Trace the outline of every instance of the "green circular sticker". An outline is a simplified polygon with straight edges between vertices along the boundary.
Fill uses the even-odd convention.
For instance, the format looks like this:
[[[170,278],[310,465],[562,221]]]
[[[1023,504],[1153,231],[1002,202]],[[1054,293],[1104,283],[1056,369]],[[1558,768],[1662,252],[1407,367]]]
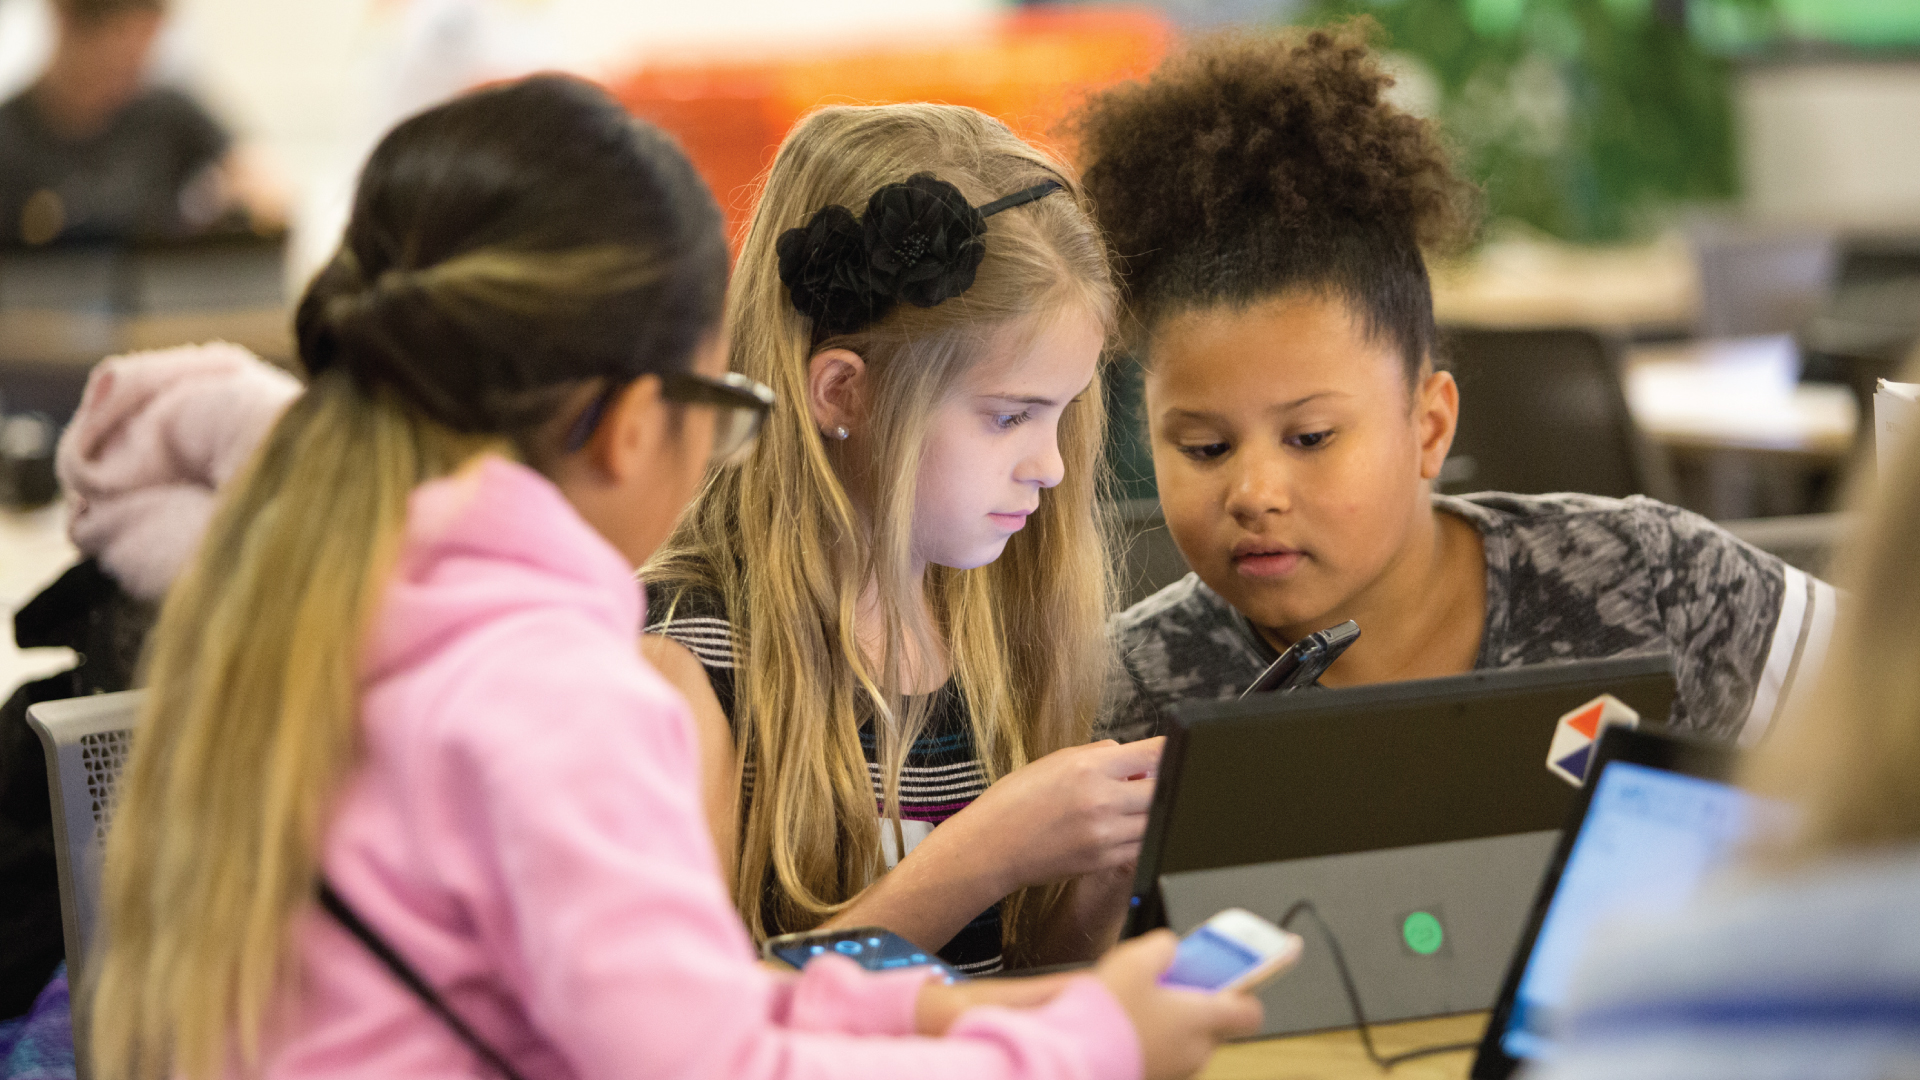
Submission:
[[[1416,911],[1405,918],[1402,928],[1403,938],[1407,946],[1416,953],[1423,956],[1433,955],[1443,945],[1444,935],[1442,924],[1433,914],[1423,911]]]

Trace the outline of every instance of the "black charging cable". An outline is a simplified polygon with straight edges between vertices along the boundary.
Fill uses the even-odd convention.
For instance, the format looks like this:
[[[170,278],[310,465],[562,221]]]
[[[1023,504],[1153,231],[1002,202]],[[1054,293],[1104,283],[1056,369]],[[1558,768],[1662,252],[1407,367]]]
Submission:
[[[1435,1055],[1477,1049],[1479,1042],[1454,1043],[1430,1046],[1384,1057],[1378,1053],[1356,986],[1340,945],[1332,929],[1310,901],[1302,900],[1290,907],[1278,923],[1281,928],[1291,930],[1291,924],[1302,914],[1311,916],[1328,948],[1356,1023],[1357,1031],[1366,1055],[1374,1065],[1383,1071],[1388,1071],[1405,1062]]]

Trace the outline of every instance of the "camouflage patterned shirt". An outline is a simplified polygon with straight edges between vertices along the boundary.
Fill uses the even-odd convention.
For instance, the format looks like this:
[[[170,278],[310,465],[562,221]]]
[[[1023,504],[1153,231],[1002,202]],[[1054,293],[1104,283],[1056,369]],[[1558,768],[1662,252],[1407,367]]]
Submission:
[[[1508,668],[1541,663],[1665,653],[1674,665],[1677,684],[1672,726],[1731,741],[1751,742],[1764,731],[1795,686],[1810,683],[1831,629],[1836,599],[1832,587],[1752,547],[1696,514],[1641,497],[1620,500],[1581,495],[1530,496],[1484,493],[1463,497],[1435,496],[1435,506],[1475,525],[1485,544],[1487,610],[1476,669]],[[1104,732],[1125,740],[1166,732],[1177,701],[1234,699],[1278,654],[1244,617],[1192,573],[1114,617],[1111,628],[1119,655],[1103,721]]]

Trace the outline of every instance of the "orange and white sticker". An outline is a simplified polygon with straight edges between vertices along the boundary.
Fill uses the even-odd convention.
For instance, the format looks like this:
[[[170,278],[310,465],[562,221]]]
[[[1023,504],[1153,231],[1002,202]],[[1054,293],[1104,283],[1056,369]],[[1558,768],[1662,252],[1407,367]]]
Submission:
[[[1640,717],[1633,709],[1610,694],[1603,694],[1591,701],[1563,715],[1557,723],[1546,761],[1548,770],[1576,787],[1583,785],[1596,743],[1604,727],[1616,725],[1637,729]]]

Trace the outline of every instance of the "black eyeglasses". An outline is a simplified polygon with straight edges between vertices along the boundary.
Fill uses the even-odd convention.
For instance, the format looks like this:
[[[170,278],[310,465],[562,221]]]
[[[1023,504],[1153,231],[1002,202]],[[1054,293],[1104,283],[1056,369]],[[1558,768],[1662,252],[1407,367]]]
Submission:
[[[711,406],[721,410],[716,420],[709,464],[717,466],[735,463],[751,452],[759,430],[777,398],[769,387],[733,371],[716,378],[683,371],[662,375],[662,399],[676,403]],[[573,452],[585,447],[613,398],[626,384],[616,383],[608,387],[581,415],[569,433],[566,450]]]

